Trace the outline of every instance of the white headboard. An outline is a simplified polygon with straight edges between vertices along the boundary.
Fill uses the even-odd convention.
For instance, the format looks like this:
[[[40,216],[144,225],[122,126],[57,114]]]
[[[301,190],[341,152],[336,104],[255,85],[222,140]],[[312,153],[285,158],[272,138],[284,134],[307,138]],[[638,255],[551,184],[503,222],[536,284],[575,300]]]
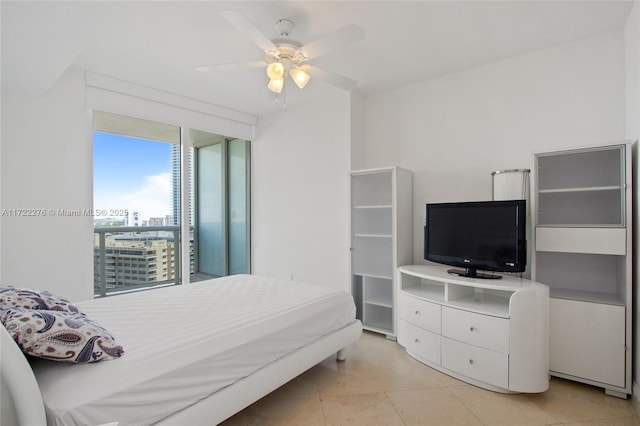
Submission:
[[[0,393],[1,403],[0,424],[13,424],[29,426],[46,425],[46,419],[43,401],[35,376],[26,358],[18,346],[2,324],[0,324],[0,368],[1,386]]]

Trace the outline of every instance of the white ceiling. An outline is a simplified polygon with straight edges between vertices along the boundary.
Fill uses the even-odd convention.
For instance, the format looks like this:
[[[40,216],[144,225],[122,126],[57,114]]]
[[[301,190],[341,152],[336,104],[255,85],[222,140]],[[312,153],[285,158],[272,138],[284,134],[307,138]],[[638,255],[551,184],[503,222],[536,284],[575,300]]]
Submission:
[[[231,26],[221,15],[221,11],[231,9],[242,13],[270,38],[276,37],[275,21],[284,17],[295,21],[292,37],[305,44],[353,22],[364,29],[366,39],[313,60],[312,64],[358,81],[358,92],[369,95],[560,44],[601,32],[623,27],[633,1],[360,1],[292,1],[282,2],[260,1],[191,1],[69,2],[55,1],[33,2],[2,0],[1,6],[1,57],[2,91],[37,95],[45,93],[69,66],[79,68],[258,115],[279,109],[266,85],[268,80],[263,69],[248,69],[202,73],[195,70],[198,65],[263,60],[263,53],[251,40]],[[289,84],[287,92],[287,108],[327,90],[339,90],[313,79],[304,90]]]

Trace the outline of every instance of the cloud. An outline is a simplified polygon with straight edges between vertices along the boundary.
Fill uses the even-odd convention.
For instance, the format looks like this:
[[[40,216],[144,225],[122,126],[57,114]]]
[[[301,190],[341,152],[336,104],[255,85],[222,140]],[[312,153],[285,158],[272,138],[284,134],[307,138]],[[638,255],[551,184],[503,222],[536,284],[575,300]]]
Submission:
[[[133,187],[125,188],[115,188],[107,194],[95,194],[95,198],[94,209],[106,209],[110,211],[120,211],[126,209],[130,211],[138,211],[143,219],[147,219],[151,217],[162,217],[171,214],[172,206],[172,174],[169,172],[156,175],[147,176],[136,186],[136,182],[131,182]]]

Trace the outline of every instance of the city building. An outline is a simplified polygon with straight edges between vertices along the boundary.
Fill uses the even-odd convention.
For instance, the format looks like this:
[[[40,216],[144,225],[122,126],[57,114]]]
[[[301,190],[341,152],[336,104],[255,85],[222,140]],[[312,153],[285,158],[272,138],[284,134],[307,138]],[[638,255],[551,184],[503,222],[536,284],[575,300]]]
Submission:
[[[131,211],[127,210],[125,212],[125,226],[140,226],[141,224],[140,219],[140,214],[138,211],[134,211],[130,212]]]
[[[134,287],[175,280],[174,243],[165,239],[149,238],[137,236],[133,237],[121,236],[116,237],[110,236],[105,241],[104,259],[105,265],[105,286],[107,290],[118,289],[128,289]],[[97,238],[94,250],[94,286],[97,291],[102,282],[100,259],[100,248]]]

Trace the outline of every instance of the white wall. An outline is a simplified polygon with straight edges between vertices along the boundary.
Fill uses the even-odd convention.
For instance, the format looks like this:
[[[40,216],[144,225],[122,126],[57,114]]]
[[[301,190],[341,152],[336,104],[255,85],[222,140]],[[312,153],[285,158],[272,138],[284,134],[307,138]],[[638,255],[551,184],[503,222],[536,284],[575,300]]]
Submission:
[[[256,117],[132,84],[71,69],[66,71],[49,92],[41,96],[7,93],[2,94],[2,155],[0,163],[2,215],[0,223],[3,229],[0,246],[2,267],[0,283],[49,290],[75,301],[93,299],[93,216],[65,216],[59,211],[89,209],[93,208],[93,151],[91,121],[91,108],[176,124],[186,125],[206,131],[244,138],[251,136]],[[35,209],[36,216],[15,216],[10,213],[22,209]]]
[[[458,201],[491,199],[491,170],[532,167],[534,152],[560,148],[604,143],[624,139],[625,110],[624,95],[624,47],[622,30],[603,34],[553,48],[543,50],[370,97],[366,104],[366,167],[398,165],[414,171],[414,235],[421,235],[425,202]],[[422,237],[414,240],[414,262],[422,264]]]
[[[625,85],[626,105],[625,138],[632,140],[640,139],[640,5],[636,2],[628,18],[625,28]],[[633,348],[634,352],[633,389],[633,397],[636,408],[640,413],[640,401],[638,383],[638,373],[636,369],[640,364],[640,347],[637,336],[640,336],[640,319],[636,313],[634,320],[634,337]],[[634,178],[634,191],[636,195],[636,202],[633,209],[634,213],[634,271],[640,264],[640,256],[637,249],[640,224],[640,213],[637,207],[637,199],[640,192],[640,180],[636,171]],[[636,272],[634,286],[635,293],[634,306],[634,312],[638,312],[640,305],[640,295],[637,290],[638,286],[638,275]],[[638,161],[638,148],[636,144],[634,151],[634,166],[637,172]]]
[[[366,168],[366,117],[365,113],[366,109],[366,100],[364,96],[354,92],[351,96],[351,108],[350,112],[351,128],[351,170],[361,170]]]
[[[93,267],[93,237],[91,217],[67,217],[51,213],[59,209],[87,209],[92,207],[92,146],[85,132],[84,73],[77,71],[69,71],[63,75],[49,93],[40,97],[31,97],[2,94],[2,156],[0,160],[2,207],[8,215],[3,215],[1,221],[3,233],[1,242],[2,264],[0,283],[50,290],[74,300],[92,299]],[[45,216],[10,216],[11,209],[44,209]]]
[[[349,240],[348,235],[350,148],[350,97],[348,93],[335,90],[327,90],[323,98],[260,117],[256,137],[252,144],[252,225],[254,273],[264,275],[325,285],[342,290],[349,290]]]

